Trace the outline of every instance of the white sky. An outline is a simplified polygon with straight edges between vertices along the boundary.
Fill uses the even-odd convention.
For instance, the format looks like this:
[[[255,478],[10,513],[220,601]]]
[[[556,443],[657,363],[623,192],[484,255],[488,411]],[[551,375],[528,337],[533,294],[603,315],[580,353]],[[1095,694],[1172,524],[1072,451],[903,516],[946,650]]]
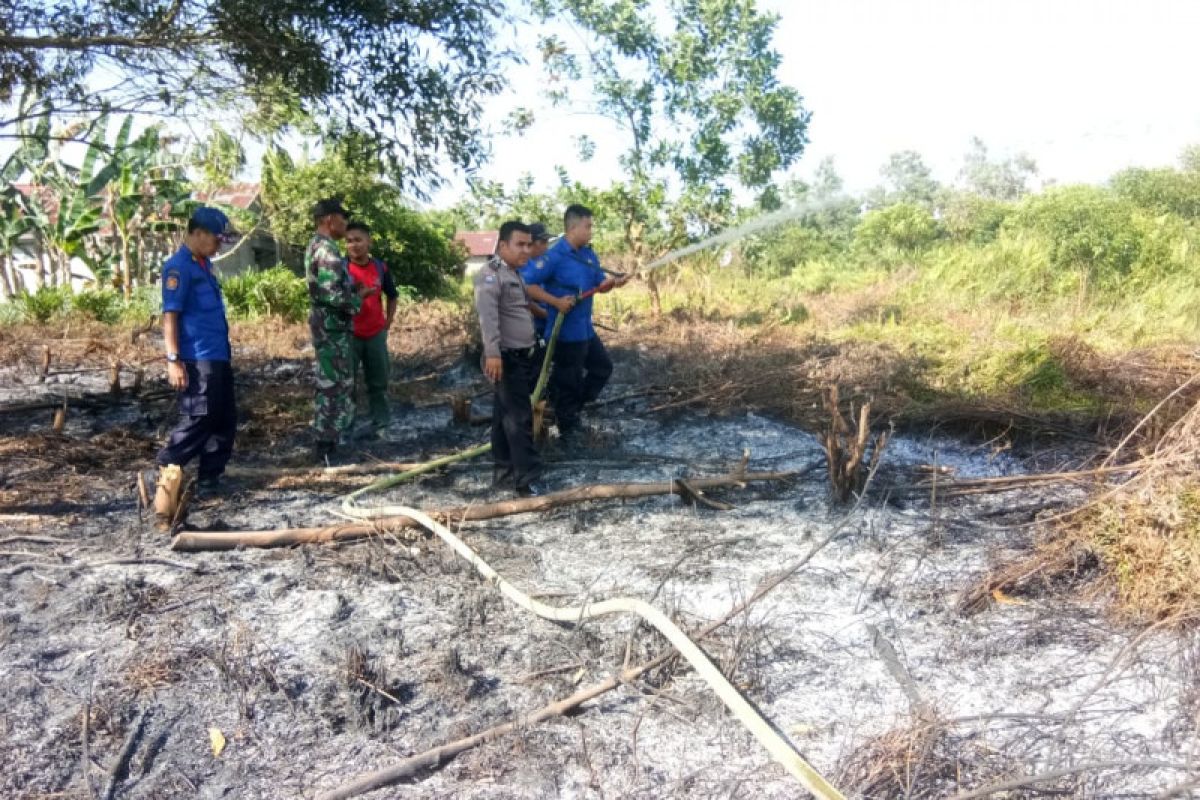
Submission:
[[[813,117],[809,130],[810,144],[794,173],[810,175],[820,159],[832,155],[849,191],[862,191],[879,183],[879,169],[891,153],[908,148],[920,152],[941,181],[955,179],[972,135],[982,138],[994,158],[1027,151],[1037,161],[1041,176],[1062,183],[1103,181],[1125,166],[1173,165],[1185,144],[1200,143],[1200,108],[1195,104],[1200,1],[1186,0],[759,0],[759,6],[780,14],[775,43],[784,59],[778,77],[801,92]],[[557,163],[588,184],[607,185],[618,175],[615,159],[623,145],[601,121],[548,109],[524,138],[498,137],[493,144],[493,159],[480,175],[512,184],[522,171],[534,174],[539,188],[552,187]],[[537,75],[534,66],[512,71],[514,92],[488,106],[493,126],[515,105],[536,105]],[[590,163],[579,163],[571,137],[584,131],[598,140],[597,157]],[[464,184],[458,180],[435,197],[433,206],[453,203]]]

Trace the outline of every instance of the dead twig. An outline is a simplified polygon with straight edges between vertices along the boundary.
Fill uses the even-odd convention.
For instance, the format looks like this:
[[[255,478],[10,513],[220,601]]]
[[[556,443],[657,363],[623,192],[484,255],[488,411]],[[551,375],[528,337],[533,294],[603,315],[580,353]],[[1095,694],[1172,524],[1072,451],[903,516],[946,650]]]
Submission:
[[[907,669],[900,660],[893,646],[873,624],[867,624],[866,628],[872,639],[873,647],[892,677],[899,685],[909,700],[913,713],[919,718],[930,723],[937,717],[932,707],[923,699],[917,686]]]
[[[1153,760],[1114,760],[1112,761],[1090,762],[990,784],[984,787],[957,794],[950,800],[972,800],[992,795],[997,793],[1034,785],[1081,773],[1117,770],[1142,769],[1172,770],[1190,772],[1196,769],[1187,765]]]
[[[105,793],[105,800],[112,800],[121,780],[126,777],[134,749],[141,737],[149,710],[143,709],[139,714],[136,722],[132,727],[118,756],[109,773],[108,787]]]
[[[91,709],[94,687],[94,679],[89,687],[88,696],[83,709],[81,727],[81,770],[83,779],[89,794],[94,800],[98,800],[98,795],[90,777],[91,764],[89,740]]]
[[[0,545],[5,545],[18,542],[36,544],[71,544],[72,540],[56,537],[47,537],[27,535],[15,535],[0,539]]]

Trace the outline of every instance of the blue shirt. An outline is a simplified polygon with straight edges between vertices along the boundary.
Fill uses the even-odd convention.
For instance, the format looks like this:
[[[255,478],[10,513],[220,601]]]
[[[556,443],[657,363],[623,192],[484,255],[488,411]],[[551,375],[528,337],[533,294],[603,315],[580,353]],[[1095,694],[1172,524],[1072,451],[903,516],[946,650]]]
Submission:
[[[231,361],[228,327],[222,293],[218,282],[212,271],[211,261],[194,255],[183,245],[164,265],[162,271],[162,311],[179,313],[178,340],[180,359],[187,361]]]
[[[520,272],[526,284],[539,286],[556,297],[573,296],[597,287],[606,279],[605,273],[600,269],[598,257],[590,246],[575,248],[570,245],[565,236],[552,245],[543,258],[536,262],[529,262]],[[577,303],[564,320],[559,335],[559,340],[565,342],[585,341],[596,335],[592,322],[593,296]],[[555,308],[549,307],[544,330],[552,330],[558,313]]]
[[[532,259],[519,271],[523,279],[533,271],[545,268],[546,253],[536,259]],[[536,334],[540,338],[545,337],[546,327],[546,319],[535,316],[533,316],[533,321]],[[546,303],[536,303],[540,307],[547,312],[551,309]]]

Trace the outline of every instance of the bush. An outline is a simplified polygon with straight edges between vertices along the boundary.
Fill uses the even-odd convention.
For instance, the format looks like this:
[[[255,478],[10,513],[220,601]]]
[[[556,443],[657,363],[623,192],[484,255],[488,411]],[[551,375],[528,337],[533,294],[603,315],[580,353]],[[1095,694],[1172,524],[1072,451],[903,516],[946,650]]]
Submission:
[[[429,296],[444,296],[449,289],[448,279],[460,269],[461,259],[452,246],[453,231],[442,231],[418,212],[396,205],[380,209],[376,220],[370,222],[372,229],[372,254],[387,263],[399,288],[408,286],[409,292],[401,291],[402,297]]]
[[[249,319],[271,316],[279,317],[290,322],[298,322],[308,317],[309,297],[306,282],[285,266],[278,266],[262,271],[252,271],[225,279],[221,284],[229,316]]]
[[[145,323],[151,315],[161,314],[161,287],[156,285],[142,285],[134,288],[131,298],[123,303],[121,314],[121,320],[130,322]]]
[[[71,297],[71,308],[92,319],[107,324],[117,323],[122,317],[125,309],[125,304],[120,293],[111,289],[102,288],[81,291]]]
[[[1076,271],[1082,287],[1117,288],[1140,256],[1143,245],[1143,233],[1135,218],[1135,206],[1104,189],[1088,186],[1076,186],[1053,190],[1028,198],[1003,225],[1004,234],[1032,233],[1040,237],[1048,247],[1052,267],[1065,271]]]
[[[761,240],[747,245],[745,249],[747,272],[752,275],[770,278],[785,277],[802,265],[812,260],[832,258],[842,247],[827,231],[804,224],[791,224]]]
[[[23,290],[15,296],[14,302],[20,309],[22,318],[26,321],[31,322],[45,323],[65,312],[69,306],[71,294],[70,289],[66,287],[42,287],[33,293]]]
[[[925,250],[939,238],[940,232],[939,224],[929,209],[914,203],[902,202],[887,207],[873,210],[866,214],[856,230],[854,237],[856,246],[868,253],[875,255],[900,254],[910,256]]]
[[[1169,168],[1157,169],[1131,168],[1118,173],[1111,181],[1113,191],[1117,196],[1130,202],[1141,208],[1157,214],[1175,214],[1190,220],[1200,218],[1200,174],[1193,172],[1180,172]]]
[[[975,244],[985,244],[995,241],[1005,220],[1012,214],[1015,208],[1013,204],[972,194],[960,194],[951,198],[946,204],[943,210],[942,225],[949,238],[955,242]]]

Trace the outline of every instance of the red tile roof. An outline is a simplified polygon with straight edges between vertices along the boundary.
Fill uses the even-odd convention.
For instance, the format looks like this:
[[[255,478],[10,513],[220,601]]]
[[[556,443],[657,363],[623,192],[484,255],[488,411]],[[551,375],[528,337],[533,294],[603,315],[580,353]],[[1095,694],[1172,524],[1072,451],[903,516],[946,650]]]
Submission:
[[[498,239],[498,233],[494,231],[461,231],[455,234],[455,241],[461,243],[466,249],[469,257],[489,257],[495,253]]]
[[[260,183],[233,183],[209,193],[199,191],[194,193],[195,198],[203,202],[211,201],[242,210],[247,210],[256,202],[261,190]]]

